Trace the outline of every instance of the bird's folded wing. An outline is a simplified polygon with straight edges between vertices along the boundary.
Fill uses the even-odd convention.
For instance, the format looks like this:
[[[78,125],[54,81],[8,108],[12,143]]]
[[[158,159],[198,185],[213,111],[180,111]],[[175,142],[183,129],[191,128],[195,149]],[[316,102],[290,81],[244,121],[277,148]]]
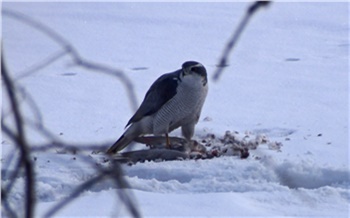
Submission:
[[[127,126],[142,119],[143,117],[151,115],[155,113],[168,101],[176,94],[178,82],[180,81],[179,74],[180,74],[179,70],[174,72],[165,74],[160,77],[155,81],[147,92],[144,99],[139,108],[130,120],[126,126]]]

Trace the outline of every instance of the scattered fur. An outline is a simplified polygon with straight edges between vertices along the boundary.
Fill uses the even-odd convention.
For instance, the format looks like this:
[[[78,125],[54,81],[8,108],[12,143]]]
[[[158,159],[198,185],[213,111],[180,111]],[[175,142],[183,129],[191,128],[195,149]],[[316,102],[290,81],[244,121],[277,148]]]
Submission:
[[[236,156],[242,159],[247,159],[250,155],[250,151],[257,149],[261,144],[266,144],[268,149],[272,150],[281,151],[282,143],[269,140],[267,136],[260,134],[256,135],[249,132],[242,134],[238,132],[226,131],[223,136],[217,136],[216,134],[210,133],[206,135],[197,137],[197,139],[188,143],[185,139],[177,137],[170,137],[171,147],[166,149],[165,142],[165,137],[152,136],[140,137],[134,140],[139,143],[146,144],[149,148],[149,149],[137,151],[123,152],[110,157],[111,160],[123,163],[127,163],[131,164],[139,162],[150,161],[164,161],[177,160],[200,159],[208,159],[223,156]]]

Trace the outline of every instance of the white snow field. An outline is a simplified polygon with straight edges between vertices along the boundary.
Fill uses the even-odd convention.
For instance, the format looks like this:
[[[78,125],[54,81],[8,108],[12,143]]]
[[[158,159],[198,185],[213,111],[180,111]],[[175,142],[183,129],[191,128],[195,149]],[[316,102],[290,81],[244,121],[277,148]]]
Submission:
[[[229,58],[229,64],[218,81],[214,82],[212,76],[225,45],[243,16],[250,3],[81,3],[12,3],[4,2],[1,8],[23,13],[53,29],[71,43],[83,58],[123,71],[132,80],[139,104],[154,80],[164,73],[179,69],[186,60],[197,60],[205,65],[209,75],[209,91],[194,138],[201,138],[209,133],[221,138],[227,130],[241,134],[264,135],[270,140],[283,143],[280,151],[272,150],[266,145],[260,145],[246,160],[235,156],[224,156],[214,159],[138,163],[131,166],[123,165],[123,169],[142,216],[149,217],[249,217],[349,217],[350,194],[349,139],[349,3],[274,3],[255,14]],[[112,143],[122,134],[125,125],[134,112],[130,105],[124,86],[117,78],[72,66],[72,60],[66,55],[45,68],[22,77],[24,72],[62,48],[44,34],[8,16],[2,16],[2,42],[7,67],[16,80],[33,98],[41,112],[41,118],[33,112],[22,94],[21,109],[29,120],[42,119],[43,125],[63,141],[78,145]],[[36,217],[41,217],[55,204],[68,196],[78,185],[92,177],[95,171],[83,162],[79,156],[55,150],[35,153],[35,159],[37,206]],[[105,217],[130,215],[116,196],[116,187],[107,181],[85,191],[76,199],[57,213],[56,217]],[[11,158],[15,152],[14,144],[3,134],[2,139],[2,172],[10,171],[15,165]],[[18,178],[9,197],[12,206],[21,207],[24,197],[23,189],[24,179]],[[33,144],[42,143],[46,140],[32,129],[27,129],[27,137]],[[9,114],[9,104],[3,89],[2,116]],[[171,135],[180,137],[180,130],[175,130]],[[3,176],[2,183],[7,184],[12,181]],[[101,155],[87,154],[98,161]],[[138,145],[133,149],[145,149],[144,145]]]

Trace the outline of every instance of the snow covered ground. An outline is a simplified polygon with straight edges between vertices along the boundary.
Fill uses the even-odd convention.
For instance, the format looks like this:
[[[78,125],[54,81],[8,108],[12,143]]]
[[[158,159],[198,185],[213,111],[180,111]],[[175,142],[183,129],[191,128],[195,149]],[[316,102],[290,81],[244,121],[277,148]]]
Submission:
[[[209,74],[209,92],[200,121],[196,128],[195,139],[213,132],[218,137],[222,137],[227,130],[253,134],[264,134],[271,140],[282,142],[281,153],[262,145],[252,152],[248,159],[227,156],[208,160],[197,160],[141,163],[123,168],[142,215],[147,216],[296,216],[311,217],[315,216],[348,217],[350,198],[349,143],[349,3],[273,3],[265,10],[259,11],[248,26],[230,58],[229,65],[216,83],[211,78],[224,46],[246,10],[248,3],[3,3],[2,8],[21,12],[32,17],[53,29],[71,42],[83,57],[124,71],[133,82],[139,103],[143,98],[145,93],[154,80],[163,73],[178,69],[185,60],[197,60],[205,65]],[[73,143],[113,143],[120,135],[132,112],[123,84],[113,77],[70,66],[71,60],[66,57],[45,68],[26,77],[20,78],[24,71],[61,48],[41,33],[3,15],[2,32],[4,52],[8,68],[17,80],[33,98],[40,109],[44,126],[53,132],[61,141]],[[38,218],[46,213],[49,208],[62,199],[66,198],[75,187],[93,176],[94,171],[76,156],[53,151],[35,154],[38,203]],[[86,191],[70,205],[59,212],[57,216],[105,216],[128,215],[116,197],[114,184],[105,182]],[[10,161],[14,150],[13,144],[3,135],[2,142],[2,171],[12,170],[14,164]],[[12,206],[23,203],[23,178],[16,181],[11,199]],[[33,130],[27,131],[30,142],[39,143],[45,140]],[[38,119],[25,102],[20,107],[30,119]],[[7,113],[9,106],[3,94],[3,115]],[[4,176],[1,183],[6,184],[11,182]],[[171,135],[180,135],[180,131],[176,130]]]

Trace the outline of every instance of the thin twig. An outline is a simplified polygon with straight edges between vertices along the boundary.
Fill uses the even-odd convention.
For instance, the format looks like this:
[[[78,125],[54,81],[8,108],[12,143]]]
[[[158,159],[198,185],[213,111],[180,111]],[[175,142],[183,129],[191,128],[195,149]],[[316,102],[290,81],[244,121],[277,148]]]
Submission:
[[[21,170],[21,166],[23,162],[21,158],[20,157],[17,161],[17,162],[15,165],[14,170],[9,177],[7,174],[2,175],[3,178],[7,178],[8,177],[11,182],[3,189],[5,190],[7,194],[12,192],[11,191],[11,190],[15,183],[16,179],[17,179],[19,174]],[[6,126],[2,125],[2,131],[15,141],[17,136]]]
[[[31,94],[26,91],[24,87],[19,85],[19,84],[14,82],[13,84],[15,87],[16,91],[16,95],[20,96],[20,98],[18,100],[19,107],[23,102],[27,103],[33,114],[35,121],[36,119],[37,126],[43,127],[43,117],[42,115],[39,107],[31,95]],[[14,113],[13,112],[10,107],[10,109],[2,114],[2,125],[7,116],[9,116]],[[24,123],[27,123],[28,119],[26,119]]]
[[[91,187],[97,183],[103,180],[106,176],[106,174],[100,173],[95,177],[79,185],[79,187],[73,192],[72,192],[68,198],[63,199],[45,214],[44,217],[51,217],[57,213],[60,210],[70,203],[79,196],[82,192]]]
[[[32,112],[34,116],[34,119],[37,120],[38,125],[42,127],[43,127],[43,117],[39,107],[34,99],[30,93],[26,91],[24,87],[20,86],[17,82],[16,87],[17,92],[20,92],[23,97],[23,101],[27,103]]]
[[[117,190],[119,199],[125,204],[130,213],[133,217],[137,218],[141,217],[141,216],[138,209],[136,205],[136,202],[132,194],[128,189],[130,188],[128,183],[125,179],[121,173],[122,171],[120,165],[114,162],[110,168],[111,169],[109,177],[114,181],[115,181],[116,185],[121,188],[121,190]]]
[[[234,32],[231,38],[225,47],[219,62],[217,65],[217,69],[214,73],[213,76],[213,80],[216,81],[218,80],[225,67],[229,66],[228,65],[228,57],[230,53],[236,44],[240,37],[243,31],[247,25],[250,19],[258,9],[266,6],[271,2],[269,1],[258,1],[254,3],[246,10],[245,16],[244,16],[236,30]]]
[[[137,218],[141,217],[137,208],[135,205],[135,201],[130,194],[127,189],[130,188],[127,182],[123,177],[122,171],[119,164],[115,164],[107,170],[103,168],[98,165],[93,165],[99,173],[96,177],[94,177],[87,181],[81,184],[72,192],[68,198],[63,199],[46,213],[44,217],[51,217],[70,203],[78,197],[81,193],[108,178],[113,180],[119,189],[117,195],[126,206],[130,213],[133,217]],[[88,164],[92,164],[90,160],[85,159]]]
[[[127,91],[129,101],[134,112],[135,110],[136,112],[138,105],[136,95],[134,91],[134,86],[130,79],[128,77],[127,78],[123,72],[115,69],[110,68],[104,65],[98,63],[94,63],[90,61],[87,61],[78,56],[74,55],[73,54],[74,62],[75,64],[88,70],[97,71],[103,72],[110,75],[117,76],[122,83],[125,87]]]

